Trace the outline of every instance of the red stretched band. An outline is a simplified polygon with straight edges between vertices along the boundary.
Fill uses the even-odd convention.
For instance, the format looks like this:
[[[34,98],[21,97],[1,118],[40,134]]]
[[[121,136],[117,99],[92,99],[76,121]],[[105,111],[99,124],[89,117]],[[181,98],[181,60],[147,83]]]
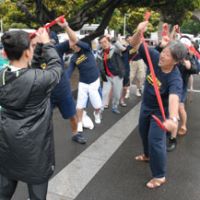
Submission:
[[[162,116],[162,117],[165,122],[166,118],[165,114],[162,100],[160,94],[158,86],[156,79],[156,75],[155,74],[152,62],[149,52],[147,44],[145,41],[143,34],[142,32],[142,40],[144,47],[145,52],[147,59],[148,64],[150,69],[151,77],[152,75],[153,85],[155,92],[158,103]],[[152,116],[160,128],[161,128],[166,131],[165,127],[164,126],[160,120],[159,118],[154,115],[152,115]],[[148,14],[145,14],[145,20],[147,15]]]
[[[189,50],[190,51],[200,60],[200,53],[192,46],[187,46],[187,47]]]
[[[151,115],[152,117],[156,122],[159,127],[165,131],[167,131],[167,130],[159,118],[154,115]]]
[[[46,29],[51,27],[57,23],[57,21],[61,21],[59,22],[64,23],[64,15],[63,15],[59,17],[49,23],[42,27],[45,28],[46,28]],[[36,35],[37,31],[33,32],[35,33],[31,33],[30,38],[31,39],[33,39]]]
[[[150,69],[151,77],[152,75],[153,84],[155,92],[159,106],[162,116],[163,120],[165,121],[166,119],[163,105],[159,90],[156,79],[156,76],[154,71],[153,66],[150,55],[148,49],[148,47],[144,39],[143,34],[142,36],[142,40],[144,47],[145,52],[147,59],[148,64]]]

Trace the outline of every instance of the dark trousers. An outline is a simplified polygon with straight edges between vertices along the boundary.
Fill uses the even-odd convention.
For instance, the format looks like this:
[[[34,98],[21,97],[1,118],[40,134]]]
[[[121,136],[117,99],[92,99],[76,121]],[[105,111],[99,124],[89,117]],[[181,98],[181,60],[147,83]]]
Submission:
[[[18,181],[12,180],[9,179],[4,176],[0,175],[0,200],[10,200],[12,197],[16,189]],[[38,185],[28,184],[27,183],[29,195],[30,200],[46,200],[47,190],[48,186],[48,182]]]
[[[151,112],[152,114],[153,110],[149,109],[142,105],[141,108],[139,120],[139,130],[143,145],[144,153],[144,154],[150,158],[150,167],[152,172],[152,176],[155,178],[160,178],[166,176],[166,158],[167,154],[166,149],[166,133],[156,124],[155,120],[151,117]],[[155,113],[155,114],[158,118],[160,113]]]

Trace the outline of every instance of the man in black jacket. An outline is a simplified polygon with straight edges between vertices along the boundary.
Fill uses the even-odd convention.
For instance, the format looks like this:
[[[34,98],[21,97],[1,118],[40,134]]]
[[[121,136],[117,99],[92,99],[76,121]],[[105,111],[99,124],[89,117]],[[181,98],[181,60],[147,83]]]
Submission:
[[[53,174],[55,166],[53,133],[52,114],[50,103],[50,96],[51,92],[59,81],[61,76],[62,71],[60,59],[55,49],[50,43],[49,37],[45,29],[41,28],[37,33],[38,36],[31,41],[29,34],[23,31],[19,31],[5,32],[1,39],[10,64],[0,71],[0,104],[2,107],[0,113],[0,200],[10,200],[15,191],[18,181],[22,181],[28,184],[29,194],[31,200],[45,200],[46,198],[49,177]],[[47,64],[46,70],[29,68],[28,67],[32,59],[36,41],[42,42],[42,56],[45,60]]]

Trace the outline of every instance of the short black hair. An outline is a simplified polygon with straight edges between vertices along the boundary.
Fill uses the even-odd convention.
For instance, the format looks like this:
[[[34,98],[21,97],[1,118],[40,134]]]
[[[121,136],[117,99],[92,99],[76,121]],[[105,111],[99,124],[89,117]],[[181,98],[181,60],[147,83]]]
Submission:
[[[110,43],[110,38],[109,38],[105,35],[101,35],[98,39],[99,43],[103,38],[107,38],[107,39]]]
[[[27,32],[20,30],[16,31],[9,31],[5,32],[1,38],[2,43],[7,56],[9,60],[19,60],[21,57],[23,53],[27,48],[28,50],[30,46],[30,42],[31,40],[29,35]]]

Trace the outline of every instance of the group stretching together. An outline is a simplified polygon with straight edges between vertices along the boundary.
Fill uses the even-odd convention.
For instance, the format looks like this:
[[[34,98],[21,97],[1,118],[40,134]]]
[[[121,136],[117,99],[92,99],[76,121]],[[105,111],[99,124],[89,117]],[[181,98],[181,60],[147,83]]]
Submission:
[[[145,44],[143,36],[149,21],[140,22],[134,34],[126,37],[127,45],[123,45],[116,41],[112,42],[108,36],[104,35],[99,38],[99,49],[95,57],[89,44],[78,39],[75,33],[69,26],[66,19],[56,21],[59,26],[65,30],[69,39],[61,43],[50,40],[51,31],[41,27],[32,37],[24,31],[12,31],[4,33],[1,40],[9,62],[0,72],[0,162],[0,200],[6,200],[11,199],[15,191],[18,181],[27,182],[30,200],[46,200],[48,181],[55,169],[53,130],[52,116],[53,108],[58,107],[63,118],[70,120],[73,141],[82,144],[87,142],[83,134],[84,111],[87,107],[89,100],[94,110],[93,114],[96,125],[102,123],[103,110],[108,108],[111,100],[111,111],[115,114],[120,114],[119,104],[123,107],[127,106],[126,99],[130,94],[130,85],[136,80],[136,93],[138,97],[142,96],[142,100],[139,118],[139,130],[143,147],[143,153],[135,157],[136,161],[149,162],[153,178],[147,182],[146,186],[151,189],[159,187],[166,182],[167,140],[170,145],[167,150],[175,149],[177,133],[184,136],[187,130],[187,116],[184,105],[187,91],[188,81],[191,74],[199,73],[200,63],[197,57],[187,48],[193,43],[187,38],[176,39],[175,32],[171,37],[166,33],[157,47],[145,49]],[[76,105],[72,93],[70,85],[70,77],[76,66],[78,68],[79,74],[78,95]],[[163,111],[167,118],[163,120],[163,114],[157,99],[157,94],[154,89],[155,85],[154,78],[162,101]],[[74,52],[66,69],[63,55],[69,52],[71,48]],[[146,54],[148,50],[153,67],[155,77],[149,69],[149,59]],[[162,123],[162,127],[152,116],[154,114]]]

